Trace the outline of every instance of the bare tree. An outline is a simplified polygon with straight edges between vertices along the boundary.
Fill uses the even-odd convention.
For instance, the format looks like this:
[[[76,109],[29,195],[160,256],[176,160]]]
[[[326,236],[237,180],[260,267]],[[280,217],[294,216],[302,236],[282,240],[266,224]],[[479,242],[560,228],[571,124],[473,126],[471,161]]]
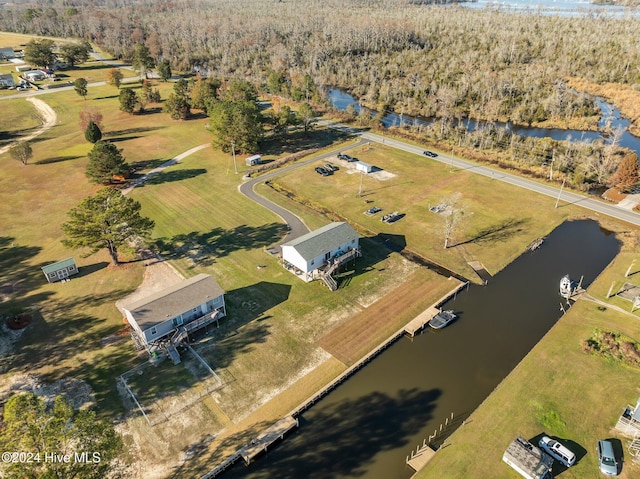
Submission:
[[[442,203],[446,205],[446,209],[443,211],[442,215],[444,219],[444,249],[448,248],[451,237],[456,228],[460,226],[465,217],[465,209],[458,203],[461,197],[461,193],[454,193],[443,201]]]

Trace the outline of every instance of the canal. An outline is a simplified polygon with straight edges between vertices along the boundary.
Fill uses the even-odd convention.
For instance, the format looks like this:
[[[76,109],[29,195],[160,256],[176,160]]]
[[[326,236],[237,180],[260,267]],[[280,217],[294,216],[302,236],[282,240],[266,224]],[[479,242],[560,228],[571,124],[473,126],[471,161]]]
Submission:
[[[566,274],[577,280],[583,275],[583,286],[588,286],[618,253],[621,244],[612,233],[603,229],[595,221],[582,220],[563,223],[553,231],[538,250],[524,254],[483,286],[472,285],[443,307],[457,311],[459,319],[441,331],[428,330],[414,339],[402,338],[318,403],[301,415],[299,429],[247,468],[241,461],[224,474],[224,478],[334,478],[407,479],[414,473],[405,464],[406,456],[454,413],[454,427],[444,432],[452,432],[490,393],[556,322],[562,316],[561,305],[568,307],[558,294],[559,279]]]

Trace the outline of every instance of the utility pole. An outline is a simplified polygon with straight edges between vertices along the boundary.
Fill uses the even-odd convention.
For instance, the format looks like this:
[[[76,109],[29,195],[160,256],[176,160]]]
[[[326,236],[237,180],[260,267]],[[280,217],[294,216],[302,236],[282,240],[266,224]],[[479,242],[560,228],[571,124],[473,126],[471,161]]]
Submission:
[[[235,141],[233,140],[231,140],[232,151],[233,159],[234,164],[235,174],[238,174],[238,170],[236,161],[235,148]]]
[[[555,208],[558,208],[558,205],[563,188],[565,184],[566,179],[563,179],[563,182],[556,201]]]

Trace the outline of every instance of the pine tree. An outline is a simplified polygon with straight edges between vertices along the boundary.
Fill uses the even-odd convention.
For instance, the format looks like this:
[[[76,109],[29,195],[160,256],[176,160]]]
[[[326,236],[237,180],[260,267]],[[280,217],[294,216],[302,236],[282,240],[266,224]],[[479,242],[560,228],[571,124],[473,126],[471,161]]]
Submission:
[[[90,120],[88,125],[85,131],[85,138],[88,142],[96,144],[102,137],[102,133],[100,129],[97,124]]]
[[[98,141],[91,150],[88,155],[89,160],[86,169],[86,175],[93,183],[100,184],[109,184],[113,179],[114,175],[119,175],[124,173],[127,169],[127,165],[120,151],[114,144],[102,141]]]

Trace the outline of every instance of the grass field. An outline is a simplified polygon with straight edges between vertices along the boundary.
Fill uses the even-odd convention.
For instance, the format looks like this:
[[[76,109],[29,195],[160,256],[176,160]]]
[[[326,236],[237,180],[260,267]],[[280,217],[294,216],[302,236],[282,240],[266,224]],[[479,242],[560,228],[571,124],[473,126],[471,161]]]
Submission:
[[[562,473],[560,477],[580,479],[601,477],[598,470],[595,447],[597,439],[616,438],[621,439],[624,450],[625,461],[621,478],[631,478],[640,476],[640,466],[633,464],[626,449],[628,441],[612,429],[626,404],[635,404],[640,394],[640,370],[584,352],[581,347],[582,341],[592,336],[595,327],[621,333],[640,341],[640,323],[634,318],[580,299],[501,384],[494,392],[451,437],[448,443],[417,477],[424,478],[492,477],[496,479],[520,477],[501,460],[504,450],[516,436],[521,435],[530,440],[544,434],[560,438],[577,454],[577,464]],[[589,290],[596,296],[606,295],[610,284],[610,278],[623,276],[631,260],[638,257],[638,253],[625,252],[598,279]],[[628,301],[625,310],[631,309]]]
[[[363,177],[352,169],[351,164],[333,161],[341,167],[333,176],[323,177],[315,173],[312,166],[292,172],[273,181],[293,193],[305,202],[334,211],[352,223],[374,233],[388,235],[390,240],[471,279],[478,279],[467,263],[476,260],[481,262],[491,274],[495,274],[516,258],[531,241],[550,232],[557,225],[572,215],[583,214],[580,210],[570,207],[554,209],[552,198],[530,194],[522,201],[522,190],[459,170],[451,171],[447,165],[404,152],[391,150],[380,143],[347,151],[363,161],[381,168],[389,179],[375,179],[376,174]],[[444,249],[444,220],[441,215],[430,212],[429,208],[445,202],[453,196],[458,196],[458,207],[464,209],[464,219],[453,232],[449,248]],[[381,214],[398,211],[406,216],[388,226],[380,221]],[[364,211],[373,205],[383,208],[383,212],[373,216],[363,215]]]

